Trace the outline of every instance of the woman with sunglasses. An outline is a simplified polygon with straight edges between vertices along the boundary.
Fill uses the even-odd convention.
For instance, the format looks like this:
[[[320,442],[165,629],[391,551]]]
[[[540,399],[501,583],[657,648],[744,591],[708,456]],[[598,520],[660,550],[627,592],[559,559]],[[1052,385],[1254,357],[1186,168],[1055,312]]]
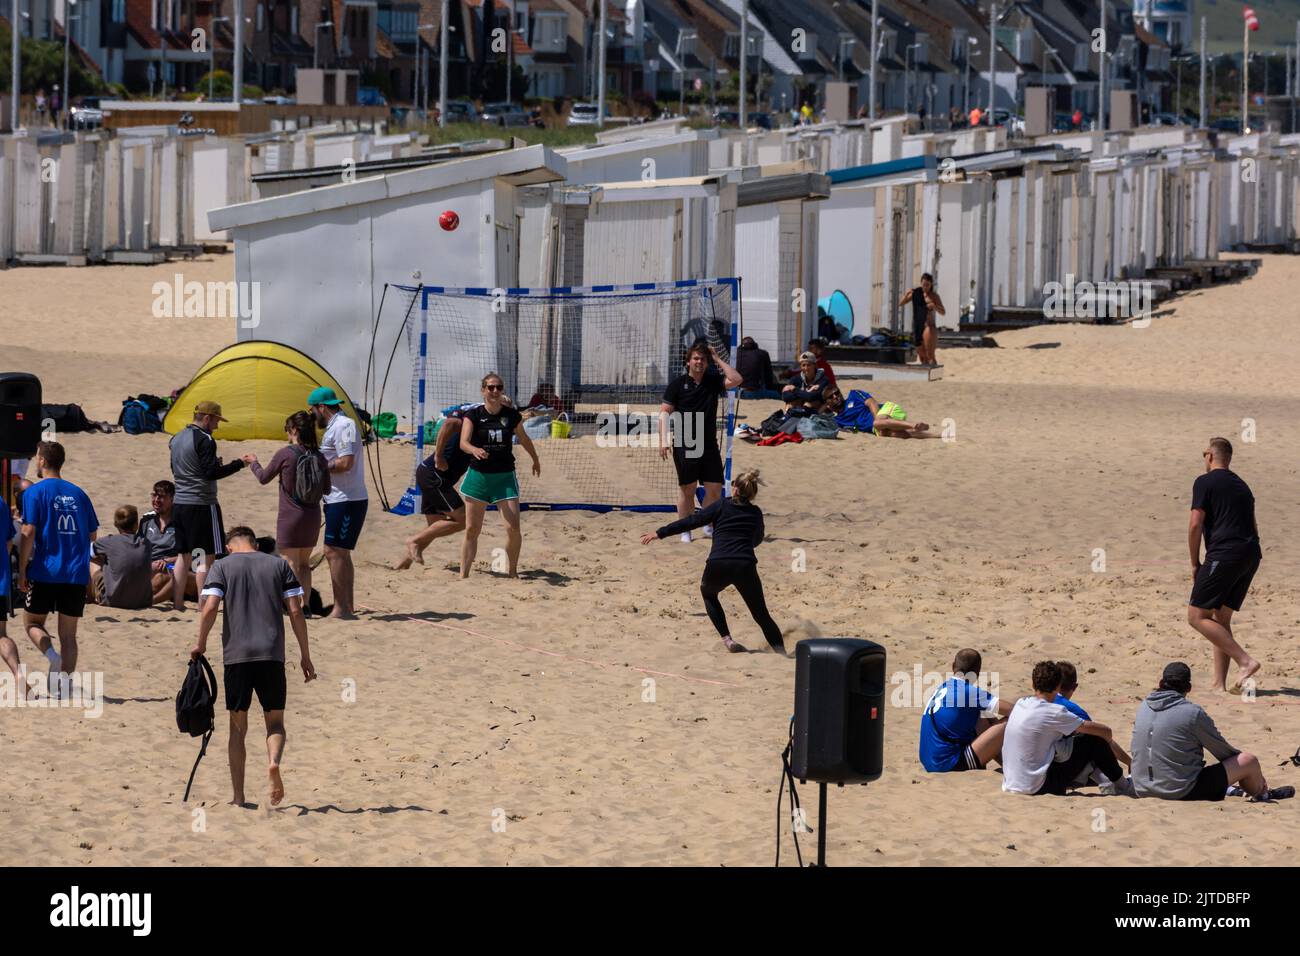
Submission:
[[[506,523],[509,577],[517,577],[517,564],[522,542],[520,527],[519,491],[515,470],[513,438],[517,437],[521,446],[532,459],[532,474],[539,477],[542,469],[533,442],[524,430],[522,416],[504,394],[504,383],[500,376],[493,372],[487,374],[481,381],[483,405],[470,408],[462,418],[460,448],[472,458],[459,492],[465,500],[466,526],[461,555],[461,578],[467,578],[473,563],[486,509],[489,504],[495,504]]]

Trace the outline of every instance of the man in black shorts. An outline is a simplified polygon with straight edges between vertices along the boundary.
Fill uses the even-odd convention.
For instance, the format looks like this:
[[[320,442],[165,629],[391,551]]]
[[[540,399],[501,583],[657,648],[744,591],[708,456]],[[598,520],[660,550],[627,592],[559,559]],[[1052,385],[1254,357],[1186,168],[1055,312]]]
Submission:
[[[301,669],[306,682],[317,677],[309,653],[307,624],[303,612],[304,592],[286,559],[260,552],[254,531],[243,526],[232,529],[226,540],[229,553],[210,567],[202,593],[198,640],[190,655],[195,658],[206,652],[208,636],[223,600],[222,645],[226,706],[230,714],[229,760],[235,807],[244,805],[245,740],[249,710],[254,693],[263,709],[267,732],[268,770],[271,806],[278,805],[285,794],[280,769],[286,738],[284,719],[286,696],[284,613],[286,609],[301,652]]]
[[[1258,759],[1254,755],[1239,751],[1225,740],[1207,713],[1198,705],[1187,699],[1191,686],[1191,670],[1185,662],[1172,662],[1165,667],[1157,689],[1146,697],[1136,715],[1132,743],[1132,784],[1136,796],[1176,800],[1222,801],[1233,785],[1237,794],[1244,794],[1259,802],[1294,797],[1294,787],[1268,788]],[[1219,762],[1212,765],[1205,765],[1204,750],[1209,751]]]
[[[22,522],[17,586],[25,595],[24,631],[50,663],[48,674],[50,693],[65,697],[71,692],[71,675],[75,670],[79,654],[77,634],[86,599],[92,545],[97,535],[98,521],[91,501],[82,489],[60,476],[67,455],[59,442],[41,441],[34,460],[41,479],[22,493]],[[59,652],[54,652],[51,637],[45,626],[49,613],[58,613]]]
[[[193,551],[203,551],[202,565],[193,568],[199,592],[204,588],[205,575],[214,557],[222,553],[224,535],[221,511],[217,496],[217,481],[246,467],[242,458],[223,464],[216,452],[216,443],[211,433],[225,420],[219,403],[203,401],[196,403],[193,422],[170,439],[169,447],[175,492],[172,512],[178,551],[173,570],[173,608],[183,611],[186,585],[189,579]]]
[[[669,382],[663,396],[659,427],[661,457],[666,459],[671,451],[676,470],[679,489],[677,511],[679,518],[688,517],[695,509],[697,484],[704,488],[703,508],[721,498],[724,473],[718,439],[717,417],[718,399],[724,392],[741,386],[743,377],[702,340],[692,345],[687,354],[687,372]],[[670,415],[677,422],[673,437],[668,436]],[[681,541],[691,541],[690,531],[681,534]]]
[[[1213,438],[1203,454],[1206,472],[1194,481],[1188,539],[1194,584],[1188,607],[1188,623],[1213,644],[1213,690],[1225,691],[1230,658],[1238,664],[1241,672],[1232,692],[1237,693],[1261,666],[1234,639],[1231,623],[1233,613],[1240,610],[1262,556],[1254,509],[1254,498],[1247,484],[1230,469],[1233,448],[1227,438]],[[1205,542],[1205,558],[1202,562],[1200,552],[1202,537]]]
[[[470,456],[462,451],[459,444],[464,413],[475,406],[473,402],[446,409],[438,430],[434,452],[417,467],[415,478],[421,498],[421,511],[427,522],[426,528],[406,541],[406,553],[396,566],[398,570],[408,569],[414,561],[423,564],[422,552],[435,539],[465,530],[465,505],[455,487],[469,467]]]

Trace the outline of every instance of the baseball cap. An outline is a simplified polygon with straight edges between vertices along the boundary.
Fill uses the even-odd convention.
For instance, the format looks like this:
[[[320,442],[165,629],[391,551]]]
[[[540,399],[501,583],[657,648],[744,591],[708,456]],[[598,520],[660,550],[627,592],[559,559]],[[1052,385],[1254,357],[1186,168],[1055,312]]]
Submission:
[[[310,406],[320,405],[337,406],[343,404],[332,388],[322,386],[314,389],[310,394],[306,403]]]
[[[1183,662],[1176,661],[1166,665],[1162,674],[1162,681],[1184,684],[1190,684],[1191,680],[1191,673],[1189,665]]]
[[[202,414],[215,416],[221,421],[225,422],[229,421],[222,414],[222,409],[220,404],[212,401],[200,401],[195,405],[194,410],[195,414]]]
[[[806,362],[809,363],[816,364],[817,358],[811,351],[805,351],[799,355],[798,360],[801,364]]]

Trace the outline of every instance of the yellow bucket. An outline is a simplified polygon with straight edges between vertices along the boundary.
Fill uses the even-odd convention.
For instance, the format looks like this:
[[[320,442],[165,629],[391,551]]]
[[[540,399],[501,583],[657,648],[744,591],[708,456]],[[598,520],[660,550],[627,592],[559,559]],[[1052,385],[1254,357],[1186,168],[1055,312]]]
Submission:
[[[560,417],[551,422],[551,437],[557,439],[564,439],[570,437],[571,425],[567,418],[567,413],[561,413]]]

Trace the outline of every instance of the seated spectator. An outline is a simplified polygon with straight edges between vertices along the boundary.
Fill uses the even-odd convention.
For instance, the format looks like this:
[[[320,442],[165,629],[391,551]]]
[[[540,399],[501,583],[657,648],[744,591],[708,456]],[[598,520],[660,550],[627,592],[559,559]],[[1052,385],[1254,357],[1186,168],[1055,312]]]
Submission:
[[[1125,776],[1109,744],[1113,733],[1106,725],[1079,717],[1055,701],[1062,682],[1061,669],[1055,661],[1043,661],[1035,666],[1032,675],[1033,695],[1017,701],[1009,715],[1003,741],[1003,791],[1032,795],[1046,794],[1065,795],[1077,779],[1084,778],[1096,768],[1111,781],[1119,781]]]
[[[526,407],[530,409],[542,407],[550,409],[556,413],[572,413],[572,403],[567,403],[555,392],[553,384],[549,382],[539,382],[537,390],[530,399]]]
[[[1294,796],[1294,786],[1269,788],[1257,757],[1239,750],[1228,743],[1219,732],[1214,722],[1200,706],[1187,699],[1191,686],[1191,669],[1184,662],[1172,662],[1165,667],[1157,689],[1146,697],[1136,715],[1133,734],[1132,786],[1137,796],[1190,801],[1221,801],[1232,791],[1245,794],[1255,801],[1270,801]],[[1207,766],[1203,758],[1206,749],[1220,762]]]
[[[1011,705],[974,684],[980,671],[982,659],[978,651],[967,648],[958,651],[952,665],[953,675],[939,687],[926,703],[921,719],[919,757],[926,770],[932,772],[977,770],[986,767],[991,760],[1000,760],[1006,723],[1000,719],[1010,713]]]
[[[118,533],[97,539],[92,544],[91,564],[88,597],[101,605],[125,609],[143,609],[153,605],[153,590],[149,542],[139,536],[139,517],[137,509],[131,505],[123,505],[116,510],[113,522]]]
[[[1064,707],[1072,713],[1086,721],[1092,719],[1087,711],[1072,699],[1078,688],[1077,668],[1070,662],[1058,660],[1057,664],[1062,673],[1062,682],[1054,702]],[[1131,764],[1131,759],[1113,737],[1110,742],[1111,749],[1120,763]],[[1121,783],[1121,781],[1105,779],[1099,772],[1094,772],[1098,783],[1104,786]],[[1081,785],[1086,782],[1087,774],[1084,774],[1074,782]],[[1118,789],[1128,793],[1128,788],[1124,785]]]
[[[815,356],[810,352],[804,352],[799,357],[799,371],[793,381],[784,387],[781,397],[784,402],[793,407],[806,408],[812,411],[819,411],[824,403],[823,392],[831,384],[824,373],[817,368]]]
[[[746,336],[741,342],[737,351],[736,368],[742,376],[740,399],[780,399],[781,395],[768,351],[760,348],[752,337]]]
[[[828,383],[832,385],[836,385],[836,379],[830,364],[825,357],[825,340],[821,338],[814,338],[809,340],[806,351],[801,354],[798,361],[802,362],[803,356],[810,353],[813,355],[815,364],[818,370],[824,374]],[[791,368],[784,373],[785,379],[792,379],[801,373],[799,368]]]
[[[152,509],[140,519],[139,536],[149,543],[155,604],[172,600],[173,570],[178,550],[175,529],[172,522],[172,508],[174,500],[175,486],[170,480],[159,480],[153,487],[151,495]],[[187,598],[198,600],[197,581],[194,572],[189,571],[185,592]]]
[[[816,358],[817,368],[825,374],[830,384],[835,386],[836,380],[832,367],[826,357],[826,340],[820,337],[809,340],[807,351],[811,352]]]

